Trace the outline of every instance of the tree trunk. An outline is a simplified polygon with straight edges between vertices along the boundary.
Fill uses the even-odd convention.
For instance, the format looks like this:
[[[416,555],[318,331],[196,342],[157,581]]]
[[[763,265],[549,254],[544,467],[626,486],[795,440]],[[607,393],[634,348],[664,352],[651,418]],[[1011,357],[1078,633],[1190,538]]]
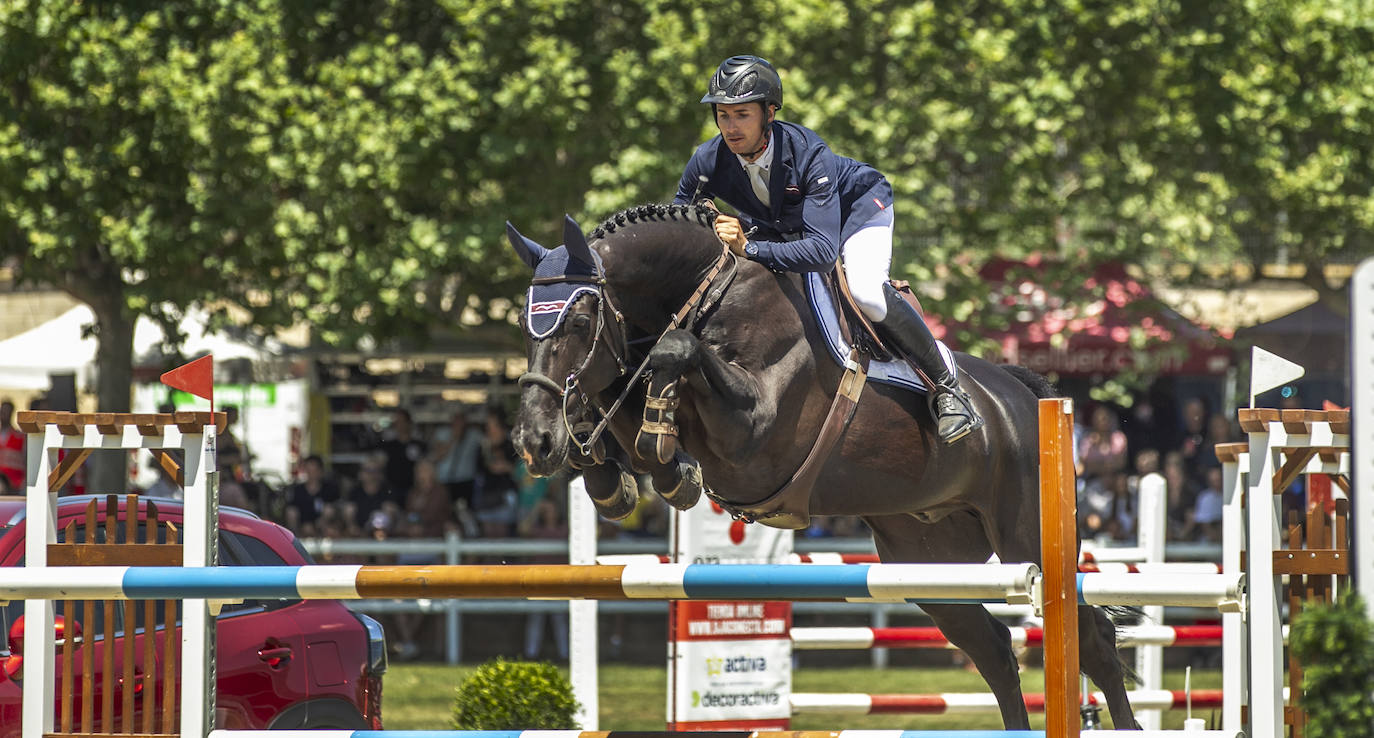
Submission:
[[[95,315],[98,344],[96,353],[97,373],[96,391],[98,404],[97,410],[101,412],[128,412],[131,408],[134,319],[127,313],[121,289],[89,301]],[[128,451],[97,451],[88,460],[87,491],[93,493],[125,493],[129,490]]]

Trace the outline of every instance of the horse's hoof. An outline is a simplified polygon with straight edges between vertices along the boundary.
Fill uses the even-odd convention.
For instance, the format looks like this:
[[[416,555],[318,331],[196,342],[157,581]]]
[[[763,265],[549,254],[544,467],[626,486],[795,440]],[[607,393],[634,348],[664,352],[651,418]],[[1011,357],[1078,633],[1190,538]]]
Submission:
[[[660,496],[675,509],[685,511],[695,506],[699,500],[703,489],[703,484],[700,466],[695,463],[683,462],[678,465],[679,479],[675,487],[667,492],[660,492]]]
[[[598,497],[592,494],[592,490],[587,490],[597,512],[606,519],[616,521],[621,520],[629,516],[637,506],[639,493],[636,478],[629,472],[621,470],[616,488],[605,497]]]

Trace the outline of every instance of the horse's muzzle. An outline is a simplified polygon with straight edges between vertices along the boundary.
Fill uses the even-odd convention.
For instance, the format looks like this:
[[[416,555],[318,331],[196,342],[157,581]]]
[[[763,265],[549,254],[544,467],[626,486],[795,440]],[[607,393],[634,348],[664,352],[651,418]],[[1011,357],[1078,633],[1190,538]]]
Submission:
[[[566,437],[555,438],[555,434],[549,430],[533,430],[522,424],[517,426],[512,435],[512,442],[518,454],[523,458],[530,473],[537,477],[548,477],[558,472],[566,465],[568,458],[568,441]]]

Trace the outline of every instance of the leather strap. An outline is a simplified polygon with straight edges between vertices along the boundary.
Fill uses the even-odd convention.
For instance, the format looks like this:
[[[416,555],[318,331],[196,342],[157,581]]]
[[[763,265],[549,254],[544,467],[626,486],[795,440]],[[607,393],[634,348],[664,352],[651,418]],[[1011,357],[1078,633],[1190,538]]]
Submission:
[[[721,505],[738,518],[753,522],[754,518],[743,511],[747,509],[758,510],[780,500],[780,508],[786,510],[807,510],[812,489],[821,470],[854,417],[866,381],[869,356],[852,347],[844,373],[818,436],[803,463],[784,486],[759,502],[743,504],[726,502]],[[788,505],[790,500],[798,500],[800,504]],[[711,494],[718,503],[723,502]]]

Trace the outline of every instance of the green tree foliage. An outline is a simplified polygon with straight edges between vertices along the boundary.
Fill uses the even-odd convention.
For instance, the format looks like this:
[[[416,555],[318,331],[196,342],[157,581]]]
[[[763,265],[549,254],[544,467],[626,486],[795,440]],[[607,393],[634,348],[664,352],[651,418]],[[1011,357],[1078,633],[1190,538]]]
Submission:
[[[1303,610],[1294,621],[1290,635],[1290,645],[1304,669],[1301,704],[1309,717],[1305,734],[1316,738],[1352,738],[1369,735],[1374,725],[1374,706],[1369,699],[1374,690],[1374,627],[1369,620],[1364,602],[1359,595],[1348,592],[1334,604],[1314,606]]]
[[[573,729],[577,727],[574,720],[579,705],[573,697],[571,684],[555,666],[546,662],[510,662],[498,658],[479,667],[457,688],[453,709],[452,728],[459,730],[486,730]]]
[[[11,257],[21,279],[59,286],[95,308],[101,342],[101,407],[127,408],[129,345],[136,315],[175,319],[190,305],[238,306],[261,331],[306,320],[329,343],[386,340],[456,323],[466,308],[505,317],[490,299],[516,297],[526,275],[503,245],[501,222],[510,218],[536,239],[555,243],[563,211],[588,223],[633,203],[668,199],[692,147],[714,133],[707,108],[696,103],[715,64],[730,54],[755,52],[778,63],[788,94],[783,116],[818,129],[839,152],[872,162],[889,175],[898,194],[897,274],[948,285],[928,306],[974,326],[1006,319],[980,309],[990,296],[975,270],[988,256],[1056,252],[1070,281],[1084,263],[1113,259],[1230,278],[1232,265],[1289,261],[1334,302],[1337,291],[1318,277],[1320,265],[1369,253],[1374,184],[1367,143],[1374,132],[1374,19],[1359,0],[1031,2],[644,0],[284,0],[72,3],[67,0],[5,0],[0,12],[0,254]]]

